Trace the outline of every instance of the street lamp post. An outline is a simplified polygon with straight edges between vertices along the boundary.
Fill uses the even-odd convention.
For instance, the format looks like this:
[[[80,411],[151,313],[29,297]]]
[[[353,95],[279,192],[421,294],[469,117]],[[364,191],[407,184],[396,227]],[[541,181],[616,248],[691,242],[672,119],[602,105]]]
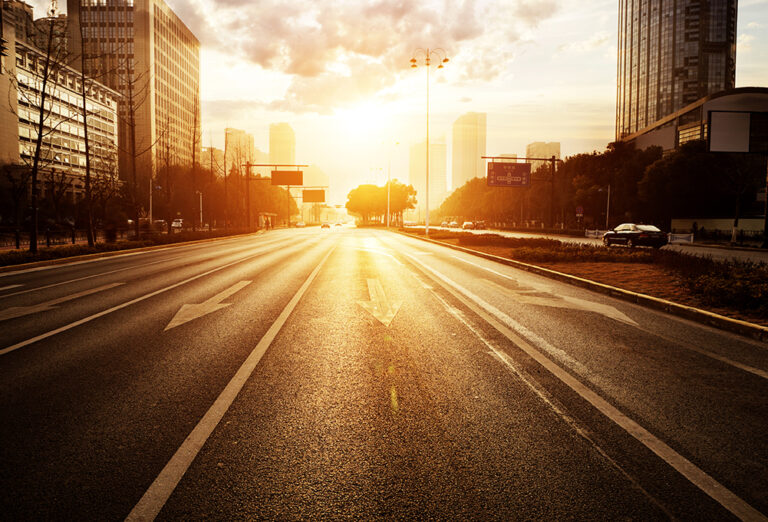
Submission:
[[[449,61],[444,50],[440,48],[434,49],[428,49],[417,48],[414,52],[410,61],[412,69],[417,67],[417,56],[421,55],[424,59],[424,64],[427,71],[426,98],[426,167],[425,190],[425,236],[429,237],[429,86],[430,68],[432,56],[435,55],[439,61],[438,69],[443,68],[443,64]]]
[[[196,193],[199,197],[199,220],[201,231],[203,228],[203,195],[202,191],[196,191]]]

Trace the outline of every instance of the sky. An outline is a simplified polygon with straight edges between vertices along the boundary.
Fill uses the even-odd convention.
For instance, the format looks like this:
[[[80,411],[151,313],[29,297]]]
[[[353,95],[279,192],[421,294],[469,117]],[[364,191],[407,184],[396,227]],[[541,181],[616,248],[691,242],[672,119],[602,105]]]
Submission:
[[[603,149],[614,137],[618,0],[289,0],[165,0],[201,41],[201,90],[204,145],[223,147],[224,128],[233,126],[253,134],[259,150],[268,151],[269,123],[288,122],[295,129],[297,162],[319,166],[330,178],[329,202],[343,205],[349,190],[362,183],[385,183],[387,175],[407,181],[409,146],[426,138],[427,71],[419,54],[419,67],[412,69],[409,62],[417,49],[441,48],[449,60],[443,69],[431,69],[429,87],[430,141],[442,140],[450,147],[452,122],[465,112],[487,112],[487,155],[516,154],[524,156],[526,144],[535,141],[560,141],[563,156]],[[736,86],[768,86],[768,0],[739,0]],[[38,8],[50,4],[34,0]]]

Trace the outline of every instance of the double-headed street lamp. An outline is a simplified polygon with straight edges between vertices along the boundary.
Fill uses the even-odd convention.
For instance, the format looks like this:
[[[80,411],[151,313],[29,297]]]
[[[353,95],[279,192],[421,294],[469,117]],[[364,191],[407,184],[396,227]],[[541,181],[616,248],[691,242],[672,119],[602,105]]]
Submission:
[[[410,62],[412,68],[417,68],[417,57],[422,57],[427,71],[426,102],[426,168],[425,191],[426,212],[425,215],[425,236],[429,237],[429,88],[430,68],[433,56],[437,57],[438,69],[444,68],[443,64],[449,61],[444,50],[440,48],[434,49],[428,49],[417,48],[414,52]]]

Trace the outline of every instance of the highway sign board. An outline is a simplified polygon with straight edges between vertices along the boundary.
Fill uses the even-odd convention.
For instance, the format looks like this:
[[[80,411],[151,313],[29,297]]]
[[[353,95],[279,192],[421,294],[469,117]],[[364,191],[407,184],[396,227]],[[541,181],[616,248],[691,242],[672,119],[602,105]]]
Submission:
[[[529,186],[530,182],[531,167],[531,163],[492,162],[488,163],[487,186],[493,186],[506,187]]]
[[[303,190],[303,194],[302,199],[303,203],[325,203],[325,191],[321,189],[319,190]]]
[[[271,173],[271,185],[292,186],[299,186],[303,185],[303,171],[298,170],[296,171],[287,171],[273,170]]]

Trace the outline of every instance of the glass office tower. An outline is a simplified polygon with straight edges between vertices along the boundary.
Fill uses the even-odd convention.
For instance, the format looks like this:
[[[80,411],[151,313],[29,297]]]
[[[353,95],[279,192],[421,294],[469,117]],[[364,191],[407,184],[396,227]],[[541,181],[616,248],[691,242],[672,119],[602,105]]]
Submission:
[[[616,139],[632,134],[677,111],[703,97],[735,86],[736,29],[737,0],[619,0]]]

